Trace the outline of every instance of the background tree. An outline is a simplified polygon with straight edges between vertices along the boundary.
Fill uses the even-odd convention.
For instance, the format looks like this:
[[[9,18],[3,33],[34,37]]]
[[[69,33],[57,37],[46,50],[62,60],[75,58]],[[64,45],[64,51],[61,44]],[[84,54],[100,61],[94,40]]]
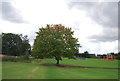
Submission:
[[[113,52],[110,53],[111,56],[115,56],[115,53]]]
[[[22,40],[22,48],[21,49],[23,54],[26,55],[30,55],[31,53],[31,47],[29,43],[29,40],[27,35],[23,36],[22,35],[21,33],[20,36]]]
[[[107,56],[107,54],[103,54],[102,57],[103,58]]]
[[[21,51],[22,43],[21,37],[20,39],[19,35],[10,33],[3,33],[2,42],[2,54],[16,55],[14,56],[19,55],[20,55]]]
[[[78,39],[77,39],[72,36],[74,32],[70,29],[72,28],[65,27],[60,24],[56,25],[58,24],[54,25],[47,25],[44,29],[43,27],[38,29],[40,30],[37,32],[36,33],[37,35],[35,40],[34,43],[32,52],[37,56],[41,58],[52,58],[54,57],[57,61],[56,65],[57,64],[59,64],[59,60],[62,60],[62,56],[63,57],[73,58],[74,54],[77,53],[78,53],[78,49],[80,45],[76,42],[78,42]]]
[[[86,58],[89,58],[89,52],[87,51],[85,51],[84,54]]]
[[[27,40],[22,38],[22,36],[21,38],[22,34],[21,36],[17,34],[9,33],[2,33],[2,54],[10,55],[19,56],[24,54],[30,49],[30,45],[28,39]]]
[[[0,34],[0,54],[2,54],[2,34]]]
[[[115,54],[116,57],[119,61],[120,59],[120,52],[119,52]]]

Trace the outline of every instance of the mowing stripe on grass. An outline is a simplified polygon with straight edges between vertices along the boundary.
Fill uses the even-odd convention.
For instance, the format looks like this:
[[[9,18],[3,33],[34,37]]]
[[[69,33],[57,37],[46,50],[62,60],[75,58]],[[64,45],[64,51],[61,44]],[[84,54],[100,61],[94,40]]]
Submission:
[[[38,67],[37,67],[33,69],[32,72],[32,73],[38,70],[40,68]]]
[[[38,78],[42,79],[45,78],[44,75],[45,70],[43,70],[43,68],[38,66],[32,69],[30,74],[29,74],[27,78],[30,79],[34,79]],[[39,71],[39,75],[38,73]]]
[[[39,67],[35,67],[34,70],[33,68],[31,72],[28,76],[28,78],[31,79],[35,76],[34,73],[36,71],[40,68]]]

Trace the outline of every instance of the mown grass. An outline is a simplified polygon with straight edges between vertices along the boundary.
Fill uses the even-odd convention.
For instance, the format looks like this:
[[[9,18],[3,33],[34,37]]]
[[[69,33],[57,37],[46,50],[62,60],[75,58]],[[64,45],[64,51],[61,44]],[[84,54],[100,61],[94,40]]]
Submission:
[[[96,59],[88,58],[83,60],[79,59],[74,59],[76,60],[72,59],[65,58],[65,59],[62,60],[64,61],[60,61],[60,64],[66,64],[71,65],[84,66],[89,66],[102,67],[106,67],[117,68],[118,66],[118,60],[110,61],[103,59]],[[44,59],[46,62],[51,63],[56,63],[56,60],[52,59]]]
[[[3,71],[2,76],[3,79],[117,79],[118,77],[118,70],[116,69],[106,69],[90,68],[64,68],[52,66],[44,66],[40,64],[45,63],[56,63],[56,61],[52,59],[43,59],[41,62],[37,63],[30,63],[14,62],[3,62],[3,66],[2,71]],[[117,59],[116,61],[109,61],[101,59],[87,59],[83,60],[77,59],[78,60],[68,59],[62,59],[64,60],[59,63],[62,64],[74,65],[81,66],[87,66],[104,67],[109,67],[116,68],[118,67],[118,63]]]

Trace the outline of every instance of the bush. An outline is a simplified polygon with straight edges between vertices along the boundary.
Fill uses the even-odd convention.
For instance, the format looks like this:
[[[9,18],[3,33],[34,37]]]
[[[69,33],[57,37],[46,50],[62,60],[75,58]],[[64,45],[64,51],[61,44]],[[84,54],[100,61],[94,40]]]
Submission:
[[[25,60],[30,60],[28,55],[24,55],[23,58]]]
[[[5,61],[16,62],[18,61],[18,58],[14,57],[4,57],[3,56],[2,61]]]
[[[17,57],[12,57],[6,56],[8,57],[2,57],[2,61],[6,61],[9,62],[7,61],[12,62],[27,62],[27,63],[31,62],[32,59],[28,59],[30,58],[25,56]]]

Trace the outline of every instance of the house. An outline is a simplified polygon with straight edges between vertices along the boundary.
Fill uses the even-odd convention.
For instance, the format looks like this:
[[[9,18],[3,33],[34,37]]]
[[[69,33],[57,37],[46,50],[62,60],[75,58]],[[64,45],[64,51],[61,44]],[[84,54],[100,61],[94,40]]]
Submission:
[[[103,55],[97,54],[97,58],[103,58]]]
[[[96,55],[94,54],[89,54],[89,58],[96,58]]]

